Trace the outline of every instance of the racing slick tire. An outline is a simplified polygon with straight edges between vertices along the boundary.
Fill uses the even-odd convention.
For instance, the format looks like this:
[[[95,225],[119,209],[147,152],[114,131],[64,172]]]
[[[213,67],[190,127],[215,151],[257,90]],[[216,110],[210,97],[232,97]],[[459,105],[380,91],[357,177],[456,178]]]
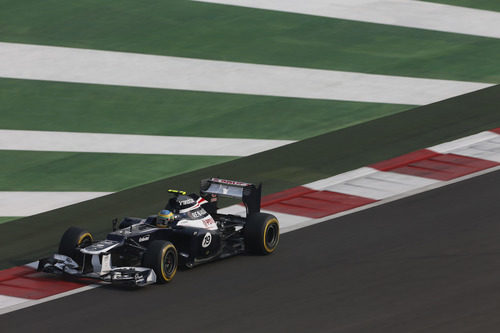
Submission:
[[[61,238],[59,245],[58,253],[70,257],[77,263],[82,266],[83,262],[83,254],[77,248],[85,247],[92,244],[93,238],[91,234],[87,231],[81,228],[75,227],[69,227],[66,231]]]
[[[279,223],[276,217],[270,214],[262,213],[257,213],[249,216],[245,225],[244,229],[245,247],[248,252],[256,254],[266,255],[275,251],[279,241]]]
[[[176,248],[171,242],[160,240],[156,240],[151,242],[143,256],[142,265],[145,267],[152,268],[156,274],[157,280],[156,282],[161,284],[169,282],[172,280],[177,270],[178,262],[178,254]]]

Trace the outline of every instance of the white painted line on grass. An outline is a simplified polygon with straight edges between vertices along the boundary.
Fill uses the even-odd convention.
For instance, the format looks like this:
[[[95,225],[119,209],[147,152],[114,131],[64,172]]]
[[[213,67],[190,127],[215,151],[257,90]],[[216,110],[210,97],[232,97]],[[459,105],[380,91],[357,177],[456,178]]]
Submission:
[[[369,74],[337,71],[207,60],[117,52],[0,42],[0,77],[11,78],[128,86],[229,93],[304,98],[418,105],[431,103],[491,86],[492,84]]]
[[[280,11],[334,18],[423,29],[488,37],[500,38],[500,13],[496,12],[462,7],[411,0],[286,0],[194,0],[196,1]]]
[[[54,151],[63,152],[83,152],[142,154],[182,155],[217,156],[246,156],[272,149],[295,142],[290,140],[239,139],[227,138],[187,137],[116,134],[39,131],[10,130],[0,130],[0,150]]]
[[[0,216],[28,216],[59,208],[106,195],[111,194],[111,192],[54,192],[32,191],[0,191]]]

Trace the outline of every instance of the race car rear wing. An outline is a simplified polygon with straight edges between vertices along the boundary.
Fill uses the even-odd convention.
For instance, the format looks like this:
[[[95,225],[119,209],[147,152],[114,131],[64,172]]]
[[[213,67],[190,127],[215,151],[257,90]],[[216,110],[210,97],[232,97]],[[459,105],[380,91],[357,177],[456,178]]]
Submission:
[[[260,212],[261,196],[261,190],[262,186],[260,183],[258,186],[248,183],[216,178],[209,178],[201,181],[200,192],[202,197],[210,201],[207,197],[216,196],[235,198],[242,200],[246,207],[248,215]]]

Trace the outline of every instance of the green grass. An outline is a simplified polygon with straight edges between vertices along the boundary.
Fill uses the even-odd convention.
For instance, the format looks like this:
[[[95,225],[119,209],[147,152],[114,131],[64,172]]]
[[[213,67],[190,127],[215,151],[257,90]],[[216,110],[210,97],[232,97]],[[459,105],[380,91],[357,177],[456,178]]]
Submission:
[[[0,217],[0,224],[3,223],[17,219],[22,218],[20,217]]]
[[[172,176],[234,159],[231,157],[179,156],[116,154],[92,153],[37,152],[23,151],[12,151],[0,150],[0,159],[2,163],[0,178],[0,191],[116,191],[166,177]]]
[[[4,41],[135,52],[166,55],[317,68],[373,73],[500,83],[500,67],[497,62],[500,51],[500,40],[465,35],[325,18],[313,16],[203,3],[181,0],[157,1],[110,0],[105,2],[96,0],[82,0],[77,3],[72,2],[27,0],[22,1],[0,0],[0,39]]]
[[[500,11],[500,2],[497,0],[420,0],[424,1],[444,4],[458,6],[480,9],[494,11]]]
[[[0,129],[15,129],[117,133],[159,135],[284,139],[302,139],[314,136],[362,122],[396,113],[412,107],[405,105],[397,105],[257,96],[124,87],[7,79],[0,79],[0,100],[3,105],[0,114]]]

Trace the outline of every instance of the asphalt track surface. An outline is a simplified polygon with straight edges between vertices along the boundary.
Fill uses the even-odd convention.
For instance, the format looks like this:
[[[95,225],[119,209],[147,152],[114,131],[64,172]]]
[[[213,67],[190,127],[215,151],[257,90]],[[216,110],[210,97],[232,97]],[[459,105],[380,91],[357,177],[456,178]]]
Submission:
[[[209,332],[415,332],[495,332],[500,324],[499,309],[500,289],[500,205],[500,172],[497,171],[283,235],[277,252],[267,257],[241,256],[179,272],[171,284],[160,286],[156,285],[133,291],[103,287],[0,316],[0,332],[101,332],[105,331],[124,332],[140,331]]]

